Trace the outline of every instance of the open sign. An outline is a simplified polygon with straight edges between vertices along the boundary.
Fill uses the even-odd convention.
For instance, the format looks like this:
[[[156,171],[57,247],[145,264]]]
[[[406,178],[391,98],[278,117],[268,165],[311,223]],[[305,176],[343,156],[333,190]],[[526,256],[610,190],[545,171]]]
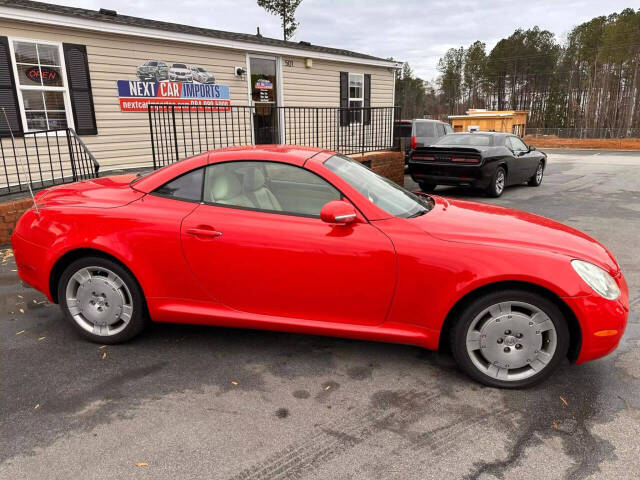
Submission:
[[[35,66],[30,68],[25,71],[25,75],[31,80],[36,83],[51,84],[55,84],[59,83],[59,72],[53,68],[45,67],[39,67]]]

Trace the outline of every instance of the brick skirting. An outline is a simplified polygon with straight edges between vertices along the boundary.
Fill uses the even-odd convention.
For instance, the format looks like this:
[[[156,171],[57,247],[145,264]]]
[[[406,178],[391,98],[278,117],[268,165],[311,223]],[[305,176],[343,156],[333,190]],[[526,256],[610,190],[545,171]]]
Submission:
[[[375,172],[390,179],[399,185],[404,186],[404,156],[403,152],[397,151],[377,151],[363,154],[351,155],[351,158],[367,164]]]
[[[17,221],[24,212],[33,205],[31,197],[0,203],[0,245],[5,244],[10,242],[10,237]]]
[[[392,151],[381,151],[355,155],[350,156],[358,161],[365,163],[373,170],[399,184],[403,186],[404,178],[404,157],[402,152]],[[5,244],[10,242],[10,237],[17,221],[24,212],[32,206],[32,199],[26,198],[0,203],[0,245]]]

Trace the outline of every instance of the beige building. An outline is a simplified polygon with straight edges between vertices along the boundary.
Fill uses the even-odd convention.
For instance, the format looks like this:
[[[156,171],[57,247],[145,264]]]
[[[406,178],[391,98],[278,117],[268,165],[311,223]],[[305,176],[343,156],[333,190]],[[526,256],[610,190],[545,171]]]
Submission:
[[[228,105],[279,107],[307,106],[326,107],[388,107],[394,104],[394,71],[399,65],[395,62],[363,54],[301,42],[286,42],[260,36],[219,31],[130,17],[108,10],[94,11],[27,1],[12,2],[0,0],[0,135],[6,159],[11,132],[18,138],[26,132],[72,127],[101,165],[101,171],[151,164],[150,116],[146,108],[149,103],[176,105],[215,105],[223,112]],[[246,135],[253,135],[256,143],[287,141],[283,117],[268,119],[273,137],[256,138],[255,124],[262,120],[259,108],[249,111],[251,125]],[[340,123],[368,125],[362,118],[349,118]]]
[[[482,109],[471,109],[467,111],[467,115],[452,115],[448,117],[455,132],[480,131],[491,131],[512,133],[523,137],[525,134],[528,111],[490,111]]]

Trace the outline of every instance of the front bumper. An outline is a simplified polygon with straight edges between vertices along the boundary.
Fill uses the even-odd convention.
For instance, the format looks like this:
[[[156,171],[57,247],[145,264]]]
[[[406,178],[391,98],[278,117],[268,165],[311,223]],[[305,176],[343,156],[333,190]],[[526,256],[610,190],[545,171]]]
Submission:
[[[615,278],[621,290],[621,295],[616,301],[608,300],[595,293],[587,296],[562,298],[572,310],[578,319],[582,333],[582,343],[575,363],[579,364],[605,356],[616,349],[625,331],[629,310],[628,288],[623,275],[619,273]]]
[[[50,301],[53,301],[49,287],[48,265],[49,261],[48,253],[48,249],[27,240],[18,234],[14,232],[11,238],[11,241],[18,275],[23,282],[28,285],[45,294]]]

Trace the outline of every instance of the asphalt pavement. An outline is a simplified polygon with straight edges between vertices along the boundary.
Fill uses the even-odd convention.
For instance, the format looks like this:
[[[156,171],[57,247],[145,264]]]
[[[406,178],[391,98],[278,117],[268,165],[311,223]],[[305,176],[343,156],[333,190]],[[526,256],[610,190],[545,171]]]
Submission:
[[[629,326],[618,350],[605,358],[579,366],[563,365],[550,380],[530,390],[506,391],[479,386],[459,372],[449,357],[409,346],[271,332],[156,324],[134,341],[121,345],[104,347],[81,340],[64,320],[57,306],[49,304],[40,293],[19,285],[10,249],[0,251],[0,479],[414,479],[449,478],[482,479],[636,478],[640,469],[640,211],[640,152],[551,151],[542,187],[511,187],[498,199],[489,199],[467,189],[439,188],[437,194],[498,204],[540,214],[579,228],[603,242],[615,253],[627,278],[633,303]]]

